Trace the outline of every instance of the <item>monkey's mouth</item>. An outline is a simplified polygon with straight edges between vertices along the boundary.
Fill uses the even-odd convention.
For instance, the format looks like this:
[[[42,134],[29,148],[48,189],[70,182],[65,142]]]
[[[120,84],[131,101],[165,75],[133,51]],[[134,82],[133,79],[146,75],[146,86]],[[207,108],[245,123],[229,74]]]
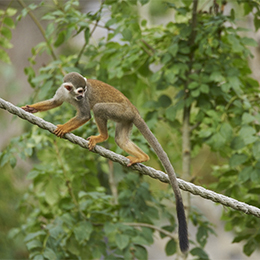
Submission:
[[[83,97],[83,95],[80,95],[75,98],[78,100],[78,101],[82,99]]]

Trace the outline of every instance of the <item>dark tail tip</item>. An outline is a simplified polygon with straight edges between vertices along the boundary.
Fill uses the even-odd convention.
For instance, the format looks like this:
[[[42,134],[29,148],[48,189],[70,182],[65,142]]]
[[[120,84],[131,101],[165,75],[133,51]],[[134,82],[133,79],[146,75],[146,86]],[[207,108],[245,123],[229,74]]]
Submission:
[[[179,229],[178,227],[179,239],[179,245],[182,252],[184,253],[188,251],[189,247],[188,232],[187,225],[184,208],[183,204],[181,199],[177,199],[176,197],[176,206],[178,221]]]

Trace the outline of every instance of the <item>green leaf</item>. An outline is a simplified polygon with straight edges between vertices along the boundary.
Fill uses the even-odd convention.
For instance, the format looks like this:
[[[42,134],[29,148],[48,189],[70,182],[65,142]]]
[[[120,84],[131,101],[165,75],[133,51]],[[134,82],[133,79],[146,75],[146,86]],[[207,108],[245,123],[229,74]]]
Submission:
[[[199,137],[202,138],[207,138],[212,134],[212,130],[210,129],[201,129],[203,130],[199,131]]]
[[[165,114],[167,119],[171,121],[174,121],[176,117],[177,110],[175,106],[169,106],[171,107],[167,108]]]
[[[168,52],[174,57],[175,57],[178,51],[179,47],[177,43],[172,44],[168,49]]]
[[[223,149],[224,145],[225,147],[226,140],[221,133],[218,132],[212,136],[207,142],[213,149],[219,151],[217,150]]]
[[[244,15],[248,15],[252,10],[253,6],[252,6],[248,3],[246,2],[245,1],[243,6],[244,8]]]
[[[246,125],[244,127],[243,125],[239,132],[239,135],[243,140],[246,146],[247,145],[253,143],[258,139],[255,135],[256,131],[253,127]]]
[[[241,242],[241,241],[249,238],[250,236],[250,234],[246,234],[245,236],[244,234],[242,235],[237,236],[233,239],[232,243],[237,243]]]
[[[41,248],[42,247],[42,243],[38,240],[33,240],[31,241],[27,243],[26,242],[26,246],[29,251],[36,248]]]
[[[153,244],[154,241],[153,236],[153,230],[151,228],[143,227],[142,228],[142,237],[147,241],[145,242],[149,245]]]
[[[242,171],[239,172],[238,179],[243,182],[245,182],[250,179],[251,172],[252,172],[254,168],[252,167],[254,166],[247,166],[245,167],[244,167]]]
[[[151,77],[151,82],[155,83],[156,82],[160,80],[161,76],[161,71],[158,71],[154,73]]]
[[[247,124],[253,122],[255,119],[255,117],[250,114],[246,112],[244,114],[243,112],[242,119],[242,124]]]
[[[259,183],[260,179],[260,169],[254,168],[255,169],[251,172],[250,177],[251,181],[252,179],[252,182],[256,182]]]
[[[220,191],[225,190],[230,187],[230,182],[228,181],[221,181],[223,182],[219,182],[217,186],[219,191],[220,190],[222,190]]]
[[[49,23],[46,29],[45,34],[48,39],[54,31],[55,29],[55,27],[54,23]]]
[[[116,231],[117,229],[117,225],[113,223],[109,222],[106,222],[104,226],[104,230],[107,235],[108,235]]]
[[[6,11],[6,15],[9,16],[13,16],[17,13],[17,9],[16,9],[9,7],[8,7]]]
[[[248,189],[248,193],[259,195],[260,193],[260,187],[256,188],[253,188],[249,190]],[[240,242],[239,240],[238,242]]]
[[[9,40],[11,40],[12,37],[12,33],[10,29],[6,27],[1,27],[1,31],[0,32],[3,36]]]
[[[66,32],[62,31],[58,34],[58,36],[54,44],[55,47],[59,47],[65,40],[65,33]]]
[[[51,206],[52,206],[58,202],[59,198],[59,190],[56,184],[53,180],[51,181],[46,185],[45,192],[45,199],[47,203]]]
[[[75,255],[79,255],[80,253],[80,248],[77,241],[76,240],[74,236],[70,236],[69,241],[68,240],[66,244],[67,248],[66,249],[70,252]]]
[[[165,250],[167,256],[170,256],[176,253],[177,246],[175,240],[171,239],[171,241],[170,239],[166,245]]]
[[[220,130],[221,135],[228,141],[229,139],[230,141],[233,135],[233,129],[229,123],[226,122],[222,124]]]
[[[248,157],[247,155],[243,154],[233,154],[232,157],[231,157],[229,162],[230,166],[231,167],[233,168],[238,166],[242,164],[247,161]]]
[[[61,217],[62,221],[71,227],[73,227],[75,223],[75,219],[72,215],[68,213],[64,213]]]
[[[86,221],[82,221],[75,227],[73,231],[75,235],[77,241],[82,244],[84,241],[88,241],[93,230],[93,226],[92,226],[91,222]]]
[[[21,230],[18,228],[11,228],[13,229],[9,230],[7,238],[10,239],[14,239],[20,234]]]
[[[0,60],[8,64],[11,64],[11,61],[8,55],[4,50],[0,49]]]
[[[260,141],[256,141],[253,145],[252,150],[254,157],[258,160],[260,160]]]
[[[260,27],[260,19],[256,16],[258,15],[254,15],[254,20],[255,30],[257,31]]]
[[[221,90],[226,93],[228,93],[231,87],[232,86],[228,83],[225,83],[221,85]]]
[[[162,56],[162,60],[160,61],[164,64],[167,64],[172,58],[172,57],[168,52],[166,53]]]
[[[79,191],[78,196],[80,198],[82,198],[88,195],[88,192],[83,191]]]
[[[196,233],[196,238],[202,248],[203,247],[206,245],[208,236],[207,228],[204,226],[199,226],[197,234]]]
[[[245,145],[245,143],[242,137],[238,136],[236,136],[236,138],[235,136],[231,142],[231,148],[235,150],[237,150],[242,149]]]
[[[11,167],[14,168],[16,166],[17,160],[15,157],[11,157],[9,161]]]
[[[32,82],[35,84],[37,84],[45,80],[50,78],[52,76],[48,74],[42,74],[32,79]]]
[[[205,259],[207,259],[205,260],[209,259],[208,255],[207,254],[202,248],[196,247],[194,248],[189,252],[193,255],[196,256],[198,256],[200,260]]]
[[[194,89],[198,87],[200,85],[196,82],[195,81],[191,82],[188,86],[189,89]]]
[[[180,53],[185,54],[189,54],[190,52],[190,47],[186,46],[184,47],[183,47],[179,49]],[[186,32],[188,32],[189,31],[188,29],[185,33],[184,31],[181,31],[182,34],[186,34]],[[184,36],[186,35],[182,35]]]
[[[57,240],[59,239],[59,238],[64,232],[63,228],[61,224],[55,225],[57,224],[51,224],[53,225],[48,225],[49,232],[51,237],[52,237]]]
[[[243,252],[248,256],[249,256],[257,249],[257,245],[254,241],[253,242],[251,238],[244,246],[243,248]]]
[[[44,260],[44,256],[40,254],[36,254],[33,258],[33,260]],[[31,258],[30,257],[30,259],[31,259]]]
[[[209,86],[205,84],[202,84],[199,88],[201,92],[206,94],[209,93]]]
[[[241,88],[240,89],[241,83],[241,82],[238,77],[234,76],[230,76],[229,78],[228,76],[228,81],[231,86],[238,96],[242,95],[243,92]]]
[[[221,71],[213,71],[210,76],[210,80],[213,81],[217,82],[221,82],[225,81],[225,79],[222,75]]]
[[[254,47],[258,47],[258,45],[257,41],[252,38],[244,37],[241,39],[243,44]]]
[[[117,22],[117,18],[113,18],[109,20],[108,20],[105,25],[105,27],[109,27]]]
[[[148,3],[150,1],[148,0],[140,0],[138,1],[142,4],[140,5],[144,5]]]
[[[191,92],[191,96],[194,97],[198,97],[200,94],[200,89],[195,89],[197,90],[194,90]]]
[[[55,20],[55,15],[52,13],[48,13],[44,15],[44,17],[43,15],[41,19],[44,20]]]
[[[244,48],[241,44],[239,40],[236,35],[230,34],[227,37],[227,38],[232,47],[232,51],[236,53],[239,53],[243,51],[244,49]]]
[[[27,174],[26,179],[31,180],[35,179],[39,174],[40,174],[42,173],[36,170],[33,170],[31,171]]]
[[[89,27],[87,27],[84,32],[85,44],[88,44],[90,36],[90,31]]]
[[[161,107],[166,108],[171,105],[172,102],[170,98],[168,97],[170,96],[165,95],[161,95],[158,100],[158,105]]]
[[[149,243],[144,237],[141,236],[137,236],[132,238],[132,242],[135,244],[144,245],[148,245],[146,246],[150,245],[150,241]]]
[[[5,37],[0,37],[0,46],[5,49],[9,49],[13,47],[13,46],[8,39],[4,38]]]
[[[115,239],[116,244],[120,250],[122,250],[128,246],[129,242],[129,236],[122,234],[116,234]]]
[[[133,246],[135,247],[135,253],[134,253],[136,258],[142,260],[146,260],[148,259],[148,255],[147,251],[145,247],[138,245]]]
[[[130,29],[129,28],[125,28],[122,33],[123,36],[125,40],[130,41],[132,38],[132,33]]]
[[[177,78],[175,74],[169,69],[170,70],[166,70],[165,73],[165,77],[168,83],[173,84],[176,82]]]
[[[31,240],[36,237],[43,235],[45,235],[47,234],[43,231],[36,231],[38,232],[30,233],[25,237],[24,241],[26,242]]]
[[[43,256],[46,258],[50,260],[53,260],[58,259],[57,255],[55,253],[52,249],[47,247],[44,251]]]
[[[171,233],[174,231],[174,225],[165,225],[167,226],[164,226],[161,228]],[[158,234],[160,234],[160,238],[163,238],[167,236],[167,235],[161,232]]]
[[[235,12],[233,8],[232,8],[230,13],[231,19],[232,20],[234,21],[235,19]]]
[[[11,28],[15,28],[15,25],[12,19],[13,18],[7,17],[6,16],[3,20],[3,23],[9,27]]]

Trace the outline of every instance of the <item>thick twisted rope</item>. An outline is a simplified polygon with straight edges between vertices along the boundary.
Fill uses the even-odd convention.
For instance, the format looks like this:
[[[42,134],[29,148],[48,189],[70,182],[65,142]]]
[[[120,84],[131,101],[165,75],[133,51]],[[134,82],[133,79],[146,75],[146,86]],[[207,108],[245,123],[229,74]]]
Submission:
[[[178,183],[181,190],[187,191],[195,195],[199,195],[203,198],[211,200],[215,202],[220,203],[225,206],[244,212],[244,213],[253,215],[260,218],[260,209],[256,207],[247,204],[217,193],[204,188],[182,180],[178,178]],[[56,126],[34,115],[24,111],[24,110],[0,98],[0,108],[4,109],[17,116],[53,133],[56,128]],[[159,180],[162,182],[169,183],[168,175],[161,171],[156,170],[150,167],[137,163],[139,164],[132,165],[130,168],[143,174]],[[96,145],[93,152],[97,153],[104,157],[121,164],[125,166],[129,163],[128,159],[123,156],[117,154],[100,146]],[[71,133],[69,133],[63,136],[71,142],[79,145],[84,148],[88,149],[88,141]]]

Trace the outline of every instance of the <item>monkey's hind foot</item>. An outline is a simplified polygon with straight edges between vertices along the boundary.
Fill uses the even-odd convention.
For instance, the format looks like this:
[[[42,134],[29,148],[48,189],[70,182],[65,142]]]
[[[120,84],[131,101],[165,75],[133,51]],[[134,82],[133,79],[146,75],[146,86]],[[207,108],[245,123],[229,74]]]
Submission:
[[[105,135],[101,135],[93,136],[88,137],[87,140],[89,141],[88,148],[90,151],[93,150],[93,149],[97,143],[100,143],[106,140],[107,140],[108,136],[106,133]]]

